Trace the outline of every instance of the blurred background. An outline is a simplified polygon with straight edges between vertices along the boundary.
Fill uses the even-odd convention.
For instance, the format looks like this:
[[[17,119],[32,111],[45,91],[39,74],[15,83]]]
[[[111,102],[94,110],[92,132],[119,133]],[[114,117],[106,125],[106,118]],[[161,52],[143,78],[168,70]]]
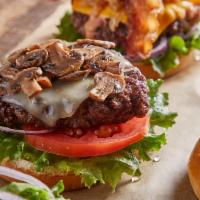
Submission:
[[[56,32],[56,26],[59,22],[60,19],[66,11],[68,5],[69,7],[69,0],[27,0],[0,0],[0,59],[8,53],[12,49],[16,48],[19,43],[22,43],[25,38],[29,38],[32,34],[33,37],[39,28],[41,33],[48,32],[48,36],[41,37],[39,38],[50,37],[51,33]]]

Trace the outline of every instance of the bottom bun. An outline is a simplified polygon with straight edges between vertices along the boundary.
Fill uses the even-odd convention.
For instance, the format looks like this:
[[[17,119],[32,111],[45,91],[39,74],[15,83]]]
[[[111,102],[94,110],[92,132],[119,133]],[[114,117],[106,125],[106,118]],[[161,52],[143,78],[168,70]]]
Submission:
[[[145,77],[148,78],[156,79],[161,78],[166,78],[176,74],[177,73],[187,68],[192,65],[195,61],[194,57],[195,51],[196,50],[191,50],[189,54],[188,55],[184,55],[179,57],[180,63],[177,67],[170,70],[163,76],[165,77],[161,77],[159,73],[154,70],[151,64],[147,65],[139,63],[131,63],[135,66],[138,67]]]
[[[34,168],[32,163],[28,161],[24,160],[10,161],[12,160],[4,160],[0,165],[3,166],[7,167],[23,172],[32,176],[38,179],[50,187],[54,186],[59,180],[63,180],[65,187],[65,191],[75,190],[84,188],[84,186],[81,182],[81,181],[80,177],[70,173],[59,173],[56,171],[52,171],[51,174],[49,170],[45,170],[42,172],[36,172],[36,170]],[[7,181],[11,182],[13,181],[17,181],[17,180],[4,176],[0,176],[2,178]]]
[[[200,138],[196,145],[191,155],[190,160],[188,166],[188,172],[190,181],[192,186],[195,193],[199,200],[200,198]]]

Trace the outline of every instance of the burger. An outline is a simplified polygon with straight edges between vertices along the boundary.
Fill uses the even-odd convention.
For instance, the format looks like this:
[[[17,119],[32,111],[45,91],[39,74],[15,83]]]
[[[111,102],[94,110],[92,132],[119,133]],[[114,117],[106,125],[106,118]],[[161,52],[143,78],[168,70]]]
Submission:
[[[129,60],[134,65],[138,66],[145,76],[151,78],[166,77],[173,74],[190,65],[193,60],[193,49],[200,49],[200,1],[196,0],[192,0],[188,1],[184,0],[146,0],[142,1],[136,0],[129,0],[125,1],[121,0],[96,0],[92,1],[84,0],[72,0],[72,14],[68,14],[63,18],[59,27],[60,33],[58,36],[61,38],[73,39],[81,36],[87,38],[114,41],[117,45],[117,49],[121,51]]]
[[[200,140],[199,140],[196,145],[191,155],[188,165],[188,172],[191,184],[198,199],[200,199],[200,172],[199,168],[200,164]]]
[[[157,151],[166,143],[165,130],[173,125],[177,114],[168,111],[168,93],[157,93],[162,81],[146,80],[142,73],[118,52],[112,49],[116,45],[112,42],[87,39],[80,39],[73,43],[67,43],[61,40],[52,40],[44,43],[32,45],[14,52],[5,60],[0,70],[0,166],[7,167],[34,176],[50,187],[62,179],[66,190],[78,189],[85,187],[89,188],[96,183],[109,184],[114,190],[123,173],[133,176],[140,176],[140,161],[145,160],[151,160],[152,156],[148,152]],[[13,182],[14,177],[0,174],[5,179]],[[159,125],[161,132],[156,132]]]

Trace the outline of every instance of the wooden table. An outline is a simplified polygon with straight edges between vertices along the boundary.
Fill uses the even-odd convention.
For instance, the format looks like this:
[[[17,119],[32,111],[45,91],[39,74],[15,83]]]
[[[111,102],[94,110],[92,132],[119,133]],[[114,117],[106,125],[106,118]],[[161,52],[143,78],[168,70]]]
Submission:
[[[44,25],[49,18],[56,13],[57,17],[60,13],[60,18],[66,9],[67,5],[66,1],[58,0],[59,1],[47,0],[0,0],[0,59],[7,53],[13,49],[17,47],[17,45],[21,43],[25,38],[29,38],[39,28]],[[52,33],[52,30],[48,30],[48,34]],[[58,21],[53,20],[53,23],[58,23]],[[52,25],[54,32],[56,25],[54,28]],[[57,11],[60,9],[60,12]],[[59,17],[55,18],[58,19]]]

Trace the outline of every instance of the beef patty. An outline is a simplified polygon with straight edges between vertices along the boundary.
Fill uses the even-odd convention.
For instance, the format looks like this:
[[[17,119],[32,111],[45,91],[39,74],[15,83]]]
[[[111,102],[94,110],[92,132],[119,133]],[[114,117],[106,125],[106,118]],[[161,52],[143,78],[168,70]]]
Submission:
[[[106,124],[110,124],[124,122],[130,119],[135,116],[138,117],[143,117],[148,111],[148,91],[145,78],[139,71],[140,70],[136,70],[126,75],[126,87],[124,91],[118,94],[113,94],[108,96],[104,102],[98,102],[90,98],[86,99],[80,106],[76,112],[72,117],[67,118],[58,120],[57,127],[82,128],[86,128]],[[17,105],[4,102],[0,100],[0,121],[5,125],[10,127],[14,127],[18,126],[22,124],[35,124],[38,126],[44,126],[46,125],[36,118],[21,107]]]

